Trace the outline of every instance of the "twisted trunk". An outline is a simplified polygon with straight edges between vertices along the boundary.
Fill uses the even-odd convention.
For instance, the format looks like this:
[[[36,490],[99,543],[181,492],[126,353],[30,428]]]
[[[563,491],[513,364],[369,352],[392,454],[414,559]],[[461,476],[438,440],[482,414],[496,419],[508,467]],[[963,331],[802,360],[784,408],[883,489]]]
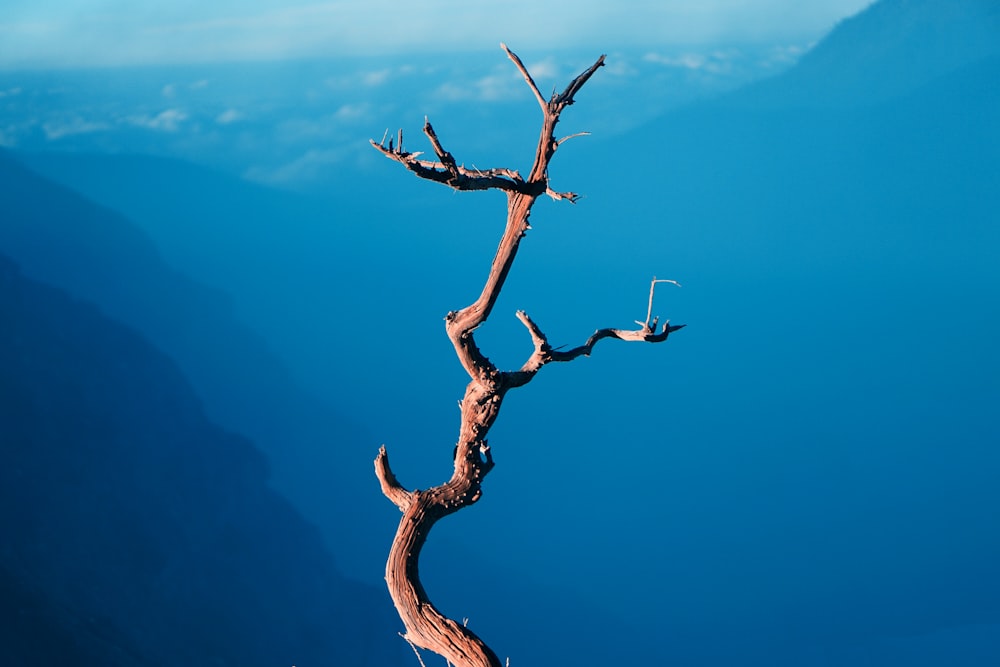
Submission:
[[[417,646],[437,652],[454,665],[464,667],[500,667],[499,658],[474,632],[441,614],[431,603],[420,581],[418,564],[421,551],[431,529],[438,520],[476,502],[481,497],[481,483],[493,466],[493,460],[484,436],[496,419],[503,391],[486,388],[473,380],[469,385],[462,403],[462,437],[456,450],[453,476],[448,482],[428,490],[407,492],[397,485],[386,493],[401,508],[402,516],[386,564],[386,581],[396,608],[407,630],[405,638]],[[384,447],[375,462],[380,480],[394,482]]]

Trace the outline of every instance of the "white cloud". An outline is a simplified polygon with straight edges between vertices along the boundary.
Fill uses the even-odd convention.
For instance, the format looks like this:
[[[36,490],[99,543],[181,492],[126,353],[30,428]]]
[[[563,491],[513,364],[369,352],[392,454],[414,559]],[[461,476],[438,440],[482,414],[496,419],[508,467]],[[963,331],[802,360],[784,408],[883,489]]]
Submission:
[[[362,81],[365,86],[370,87],[376,87],[382,85],[389,79],[392,74],[392,70],[388,68],[362,73]]]
[[[628,77],[634,77],[639,73],[635,66],[629,60],[625,55],[618,54],[606,62],[604,70],[601,75],[602,79],[606,73],[606,76],[621,78]]]
[[[107,123],[86,121],[78,117],[64,121],[54,122],[47,122],[41,125],[46,137],[49,141],[54,141],[65,137],[102,131],[106,130],[110,127]]]
[[[673,67],[696,70],[704,67],[709,59],[703,54],[691,53],[687,53],[675,56],[671,56],[653,53],[649,53],[644,56],[645,61],[669,67]]]
[[[551,57],[539,62],[528,64],[526,66],[533,79],[538,83],[543,80],[550,79],[556,79],[561,78],[560,68]]]
[[[129,118],[129,122],[137,126],[159,131],[172,132],[176,132],[183,121],[187,120],[189,116],[184,111],[177,109],[167,109],[152,117],[147,115],[133,116]]]
[[[508,98],[515,93],[516,86],[519,82],[515,76],[511,75],[491,75],[482,78],[474,82],[474,97],[480,100],[487,101],[499,100]]]
[[[346,90],[353,91],[360,87],[369,88],[377,88],[385,85],[393,80],[416,73],[417,69],[411,65],[403,65],[395,67],[389,67],[359,72],[348,72],[326,78],[324,83],[328,88],[339,91]]]
[[[221,125],[228,125],[239,121],[245,118],[244,114],[238,110],[234,109],[229,109],[216,116],[215,122]]]
[[[335,124],[330,116],[318,119],[306,118],[293,118],[279,123],[277,127],[276,132],[282,143],[295,143],[305,141],[315,142],[317,140],[327,139],[332,135]]]
[[[14,97],[19,95],[22,93],[22,89],[19,87],[15,87],[5,90],[0,90],[0,99],[8,97]]]
[[[786,67],[796,62],[812,45],[804,45],[792,44],[775,46],[765,50],[745,52],[738,49],[714,50],[705,53],[689,52],[672,55],[657,53],[648,53],[643,57],[644,61],[661,66],[722,75],[734,74],[737,69],[745,70],[749,67],[770,69]]]
[[[353,122],[370,118],[372,114],[371,104],[365,103],[359,103],[357,104],[346,104],[337,109],[333,117],[335,120],[343,122]]]
[[[503,58],[501,51],[498,58],[499,64],[494,65],[490,74],[471,80],[461,80],[457,75],[434,89],[431,94],[433,98],[450,102],[474,101],[479,102],[503,102],[512,101],[520,103],[533,98],[531,91],[521,74],[511,62]],[[572,78],[593,64],[593,60],[580,61],[576,66],[565,66],[558,64],[555,58],[546,59],[524,64],[543,97],[547,99],[554,90],[561,91]],[[614,74],[623,75],[627,70],[618,66]]]
[[[312,149],[291,162],[274,169],[269,169],[257,167],[249,169],[245,174],[246,179],[270,185],[289,186],[305,182],[313,181],[320,177],[325,168],[343,161],[345,151],[336,149]]]
[[[433,96],[450,101],[463,101],[467,100],[488,101],[499,101],[526,96],[530,94],[527,86],[518,71],[508,64],[501,70],[497,70],[491,74],[470,82],[452,82],[444,83],[435,90]],[[538,79],[530,68],[529,70],[538,84]]]
[[[164,98],[171,99],[177,97],[179,90],[182,89],[181,85],[174,83],[167,83],[161,90],[161,94]],[[206,78],[183,85],[183,89],[194,91],[206,89],[209,85],[209,82]]]
[[[804,53],[811,49],[814,43],[803,45],[783,45],[773,47],[761,61],[761,65],[765,67],[777,67],[790,65],[798,61]]]

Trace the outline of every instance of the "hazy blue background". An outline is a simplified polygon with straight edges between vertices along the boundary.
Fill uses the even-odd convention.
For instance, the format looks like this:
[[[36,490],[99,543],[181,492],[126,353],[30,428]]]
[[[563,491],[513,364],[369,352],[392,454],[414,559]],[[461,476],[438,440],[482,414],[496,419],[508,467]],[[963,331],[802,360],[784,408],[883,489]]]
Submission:
[[[265,637],[275,609],[296,609],[292,589],[306,599],[266,651],[242,647],[264,664],[396,664],[409,661],[380,578],[398,513],[378,492],[370,461],[384,442],[403,485],[422,488],[448,478],[464,377],[442,328],[443,315],[477,297],[503,224],[504,200],[498,193],[458,193],[417,179],[371,150],[366,141],[403,126],[409,149],[424,149],[419,127],[428,114],[447,149],[467,165],[528,168],[538,130],[538,107],[497,44],[502,38],[523,57],[544,91],[561,87],[603,52],[609,59],[562,118],[561,131],[594,133],[563,145],[552,166],[553,187],[585,194],[577,205],[540,201],[513,275],[479,344],[501,366],[520,366],[531,344],[513,312],[526,309],[556,344],[578,345],[596,328],[643,320],[652,275],[684,284],[659,288],[654,312],[688,326],[662,347],[602,343],[592,358],[552,367],[509,398],[490,440],[498,463],[479,504],[437,526],[422,561],[423,584],[444,612],[464,619],[512,664],[827,665],[994,665],[1000,663],[1000,438],[998,434],[1000,301],[1000,6],[990,0],[881,0],[877,2],[717,2],[491,8],[439,1],[410,11],[385,4],[177,3],[144,11],[92,1],[3,4],[0,23],[0,254],[12,259],[5,322],[37,300],[38,332],[74,331],[78,311],[33,282],[45,283],[97,307],[108,322],[73,343],[8,325],[7,406],[0,436],[13,462],[7,503],[36,502],[39,484],[58,500],[73,486],[16,472],[72,465],[73,429],[40,426],[64,421],[68,378],[122,377],[165,353],[177,374],[144,373],[149,394],[203,407],[207,423],[186,416],[217,477],[181,474],[144,485],[104,482],[96,470],[79,488],[116,488],[108,506],[156,506],[127,525],[142,535],[143,568],[108,530],[47,542],[37,527],[64,515],[55,500],[3,544],[1,580],[25,600],[43,594],[57,626],[101,606],[105,641],[97,649],[70,633],[102,665],[111,646],[119,664],[199,664],[197,656],[253,664],[223,641],[203,652],[158,649],[178,621],[132,627],[133,597],[106,594],[106,576],[72,591],[57,554],[115,552],[96,570],[131,568],[118,590],[154,590],[215,624]],[[117,397],[144,394],[107,381],[82,413],[113,421],[148,454],[187,440]],[[101,371],[102,356],[68,366],[66,350],[101,349],[122,324],[146,339],[127,365]],[[228,446],[219,431],[244,435],[269,461],[270,477],[235,466],[241,493],[223,491]],[[212,591],[208,575],[179,603],[168,595],[204,558],[238,561],[225,588]],[[194,521],[225,525],[241,538],[166,540],[151,516]],[[244,521],[284,497],[302,517]],[[253,558],[268,533],[304,547]],[[355,625],[335,630],[335,609],[358,609]],[[299,573],[292,584],[275,583],[275,570]],[[150,499],[161,486],[188,500]]]
[[[438,0],[420,5],[403,5],[386,0],[358,3],[339,1],[315,2],[283,2],[276,0],[197,2],[193,0],[136,3],[123,0],[55,0],[42,5],[28,0],[9,0],[0,14],[0,34],[4,35],[0,55],[5,63],[22,66],[60,66],[200,63],[219,61],[273,60],[291,57],[343,56],[483,51],[500,40],[557,48],[590,46],[596,42],[605,47],[663,47],[670,43],[714,45],[728,41],[774,41],[820,37],[836,21],[871,4],[865,0],[815,0],[807,4],[788,0],[755,0],[740,2],[721,0],[669,0],[665,2],[633,1],[613,7],[596,3],[549,2],[542,5],[524,0],[512,0],[500,11],[478,3]]]

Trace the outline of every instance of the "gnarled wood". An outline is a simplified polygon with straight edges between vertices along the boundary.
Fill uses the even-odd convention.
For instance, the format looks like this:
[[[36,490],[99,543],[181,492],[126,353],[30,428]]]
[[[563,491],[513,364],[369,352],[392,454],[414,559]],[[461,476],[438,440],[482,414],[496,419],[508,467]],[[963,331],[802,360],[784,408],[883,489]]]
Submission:
[[[483,456],[466,451],[461,463],[456,455],[455,472],[449,482],[425,491],[408,492],[399,487],[390,468],[384,446],[375,461],[376,473],[384,489],[393,489],[392,494],[385,493],[400,508],[403,514],[387,560],[386,581],[396,608],[406,629],[405,638],[416,645],[437,652],[455,665],[474,667],[499,667],[501,663],[493,651],[469,629],[447,618],[433,607],[420,581],[418,571],[419,556],[430,530],[438,520],[478,500],[481,481],[494,465],[487,449]]]
[[[391,470],[384,445],[375,460],[375,470],[384,494],[403,512],[386,565],[386,580],[393,600],[406,629],[405,637],[415,645],[436,652],[458,667],[500,667],[499,658],[475,633],[447,618],[433,607],[418,577],[419,554],[434,523],[480,499],[484,477],[495,467],[486,436],[497,418],[506,392],[529,382],[544,365],[553,361],[565,362],[590,354],[597,342],[607,337],[628,341],[661,342],[682,326],[665,325],[657,332],[657,320],[648,317],[638,330],[599,329],[582,345],[567,351],[553,350],[537,325],[522,311],[517,315],[529,330],[535,349],[519,370],[500,371],[478,348],[473,334],[490,316],[517,254],[517,250],[529,227],[530,210],[540,195],[576,202],[577,194],[556,192],[549,187],[548,166],[562,142],[554,136],[561,112],[575,101],[575,95],[604,62],[604,55],[571,82],[564,91],[546,101],[521,60],[504,45],[500,45],[528,83],[544,114],[533,165],[526,179],[512,169],[470,169],[458,163],[444,147],[429,121],[423,127],[437,160],[421,160],[421,154],[404,151],[401,131],[397,143],[371,142],[376,149],[422,178],[444,184],[457,190],[499,189],[507,194],[507,223],[480,296],[471,304],[446,316],[446,331],[470,380],[461,404],[461,422],[452,475],[448,482],[424,491],[403,489]]]

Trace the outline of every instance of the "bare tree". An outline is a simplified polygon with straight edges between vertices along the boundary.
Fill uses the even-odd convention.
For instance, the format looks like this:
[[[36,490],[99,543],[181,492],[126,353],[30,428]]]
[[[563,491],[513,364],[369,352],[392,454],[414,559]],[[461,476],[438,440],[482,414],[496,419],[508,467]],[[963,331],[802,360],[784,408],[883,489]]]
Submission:
[[[421,153],[404,151],[402,131],[395,137],[371,145],[423,179],[439,182],[457,190],[497,189],[506,193],[508,206],[507,224],[480,297],[468,307],[446,314],[446,330],[460,361],[471,378],[461,402],[461,428],[454,456],[454,472],[447,482],[426,490],[405,490],[392,472],[384,445],[375,460],[375,470],[383,492],[403,513],[387,560],[386,577],[389,591],[406,630],[405,638],[414,645],[436,652],[458,667],[501,667],[498,657],[474,632],[437,612],[418,579],[418,558],[431,528],[439,520],[480,500],[482,482],[495,465],[486,437],[509,390],[527,384],[543,366],[551,362],[567,362],[590,354],[597,343],[607,337],[626,341],[661,342],[680,327],[666,323],[658,330],[658,318],[651,319],[653,291],[658,280],[652,280],[647,318],[636,330],[598,329],[583,345],[564,351],[552,349],[540,328],[523,310],[516,313],[534,342],[534,349],[519,370],[500,371],[478,348],[473,332],[488,319],[511,268],[520,243],[529,228],[529,213],[538,196],[575,202],[578,194],[554,191],[549,185],[548,170],[550,161],[565,138],[557,139],[554,132],[563,110],[574,102],[575,95],[604,63],[603,55],[563,90],[546,101],[521,60],[505,46],[501,45],[529,86],[543,111],[543,123],[532,167],[527,179],[512,169],[468,169],[445,150],[428,121],[423,128],[437,159],[421,160]]]

